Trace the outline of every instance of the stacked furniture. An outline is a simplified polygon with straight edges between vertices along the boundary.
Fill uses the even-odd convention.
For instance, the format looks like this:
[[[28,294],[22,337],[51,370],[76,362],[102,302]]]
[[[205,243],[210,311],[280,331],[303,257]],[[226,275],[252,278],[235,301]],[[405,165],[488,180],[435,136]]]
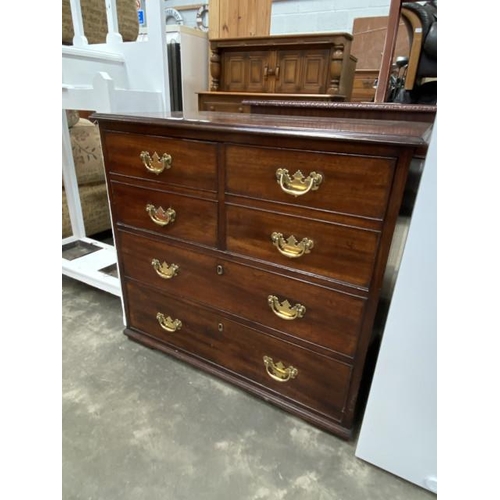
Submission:
[[[392,240],[412,159],[426,149],[431,123],[385,120],[336,119],[205,113],[184,118],[163,113],[119,114],[94,114],[101,132],[126,321],[125,334],[142,344],[160,350],[234,384],[340,437],[351,437],[368,352],[372,344],[375,318]]]
[[[382,58],[383,49],[388,23],[388,16],[377,16],[375,17],[363,17],[354,19],[352,29],[353,35],[352,52],[358,59],[353,86],[353,91],[351,101],[356,102],[372,102],[374,99]],[[402,19],[399,24],[395,48],[395,52],[396,56],[409,56],[409,42],[406,28]]]
[[[197,109],[196,91],[207,87],[208,69],[204,72],[208,42],[206,34],[176,26],[167,28],[165,24],[165,9],[163,0],[148,0],[145,7],[148,21],[147,34],[140,33],[136,0],[63,0],[62,88],[62,136],[64,204],[67,209],[66,221],[70,222],[71,232],[64,228],[62,246],[62,270],[63,274],[116,295],[121,295],[121,287],[116,275],[116,251],[114,246],[93,237],[93,228],[89,229],[90,219],[95,211],[89,212],[77,170],[81,170],[74,160],[71,134],[66,111],[71,110],[82,110],[107,112],[167,111],[171,109],[171,82],[169,78],[168,46],[172,40],[182,45],[181,54],[182,106],[185,111]],[[102,183],[99,212],[110,211]],[[97,158],[101,155],[95,142]]]
[[[352,35],[347,33],[321,33],[317,34],[260,36],[245,38],[227,38],[210,40],[210,74],[211,78],[210,91],[199,93],[199,110],[212,111],[249,112],[242,104],[242,100],[249,99],[269,100],[276,99],[334,101],[350,101],[357,59],[351,53]]]
[[[86,235],[93,236],[111,230],[111,224],[100,138],[98,127],[88,119],[79,116],[78,111],[69,111],[67,115],[72,155],[75,167],[75,172],[77,180]],[[62,238],[70,237],[72,232],[65,187],[63,183],[62,190]]]

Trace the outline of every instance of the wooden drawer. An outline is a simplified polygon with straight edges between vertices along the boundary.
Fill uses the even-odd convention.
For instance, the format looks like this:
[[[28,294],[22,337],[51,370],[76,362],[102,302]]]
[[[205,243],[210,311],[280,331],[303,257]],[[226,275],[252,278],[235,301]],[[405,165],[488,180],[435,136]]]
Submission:
[[[396,160],[389,158],[347,155],[338,154],[228,145],[226,149],[226,166],[227,172],[226,189],[229,193],[239,195],[309,207],[336,212],[380,219],[384,218]],[[306,179],[313,172],[321,174],[323,178],[317,189],[298,196],[286,193],[281,188],[277,178],[277,169],[286,169],[291,177],[299,170]],[[291,188],[284,179],[285,190]]]
[[[357,101],[372,102],[374,98],[376,90],[376,84],[378,77],[379,70],[367,70],[359,69],[361,70],[356,70],[353,83],[353,87],[351,101]]]
[[[237,263],[170,245],[153,239],[119,231],[117,235],[117,242],[122,250],[121,259],[123,276],[150,284],[176,297],[203,303],[279,331],[283,334],[354,358],[361,326],[361,321],[366,299],[313,285],[305,282]],[[165,262],[170,269],[158,272],[154,268]],[[293,306],[291,310],[282,310],[285,299]],[[172,271],[173,264],[177,267],[175,275],[168,277]],[[268,300],[270,295],[278,298],[278,303]],[[303,317],[297,303],[305,307]],[[159,261],[153,265],[153,260]]]
[[[217,243],[217,202],[186,196],[178,195],[163,191],[136,187],[111,181],[110,185],[112,190],[112,209],[115,221],[118,225],[123,224],[183,240],[215,247]],[[165,211],[171,209],[175,211],[175,219],[162,227],[154,222],[147,210],[150,205],[153,216],[161,208]],[[164,220],[170,220],[165,215]]]
[[[242,101],[247,97],[248,94],[220,92],[200,92],[198,95],[198,107],[199,111],[209,111],[235,113],[248,113],[250,110],[249,106],[242,105]]]
[[[368,288],[372,275],[380,233],[376,231],[368,230],[301,217],[237,206],[227,204],[227,251],[270,262],[308,273],[325,276],[340,282]],[[286,244],[292,236],[298,241],[296,253]],[[282,234],[282,240],[278,240],[279,249],[271,240],[274,233]],[[279,250],[296,255],[306,251],[301,256],[289,257],[282,254]],[[312,246],[307,254],[307,245],[312,239]]]
[[[174,185],[178,185],[197,189],[215,191],[217,187],[216,160],[216,145],[208,142],[121,133],[108,132],[104,137],[106,152],[106,165],[108,172]],[[170,168],[166,168],[158,174],[148,170],[140,156],[143,151],[148,152],[152,160],[155,152],[160,158],[165,154],[170,155],[171,159]],[[150,164],[145,160],[154,169],[163,167],[162,163],[152,161]]]
[[[126,283],[126,291],[129,327],[145,333],[161,341],[170,346],[212,363],[251,382],[259,387],[330,417],[339,418],[344,407],[351,375],[351,366],[325,357],[302,348],[266,335],[227,319],[222,315],[199,309],[194,310],[192,305],[164,296],[147,288],[136,284]],[[286,368],[294,367],[297,371],[296,376],[287,381],[275,381],[267,372],[274,373],[271,364],[267,370],[264,361],[265,356],[271,358],[276,366],[281,361]],[[178,331],[169,332],[162,328],[157,317],[158,312],[172,320],[178,320],[183,324]]]

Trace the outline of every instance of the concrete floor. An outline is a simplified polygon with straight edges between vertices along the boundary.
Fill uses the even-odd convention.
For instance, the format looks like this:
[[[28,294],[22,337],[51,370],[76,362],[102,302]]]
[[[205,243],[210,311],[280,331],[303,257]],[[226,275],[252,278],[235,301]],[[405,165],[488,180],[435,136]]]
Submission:
[[[123,322],[119,298],[63,276],[62,281],[62,370],[62,406],[63,500],[382,500],[427,500],[437,498],[433,494],[355,457],[355,442],[348,443],[320,430],[244,392],[158,352],[131,341],[122,334]]]

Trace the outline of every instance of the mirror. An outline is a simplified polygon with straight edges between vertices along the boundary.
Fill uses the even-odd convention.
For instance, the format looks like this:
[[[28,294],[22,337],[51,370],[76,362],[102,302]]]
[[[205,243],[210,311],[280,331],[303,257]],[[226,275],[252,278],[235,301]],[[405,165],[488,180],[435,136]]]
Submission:
[[[402,91],[396,96],[397,86],[404,87],[401,83],[406,76],[412,45],[415,41],[415,31],[408,18],[400,17],[394,48],[394,54],[386,76],[386,89],[384,98],[380,98],[379,74],[382,67],[384,49],[391,5],[391,0],[348,0],[332,5],[331,0],[257,0],[250,2],[246,0],[209,0],[208,5],[209,38],[230,38],[246,36],[275,35],[285,35],[328,32],[344,32],[353,34],[351,54],[357,58],[352,95],[348,102],[379,102],[394,101],[402,103],[411,102],[409,94]],[[164,2],[170,9],[175,8],[183,13],[184,25],[196,27],[196,15],[199,5],[186,5],[187,0],[173,0]],[[210,18],[217,21],[218,31],[214,31],[210,24]]]

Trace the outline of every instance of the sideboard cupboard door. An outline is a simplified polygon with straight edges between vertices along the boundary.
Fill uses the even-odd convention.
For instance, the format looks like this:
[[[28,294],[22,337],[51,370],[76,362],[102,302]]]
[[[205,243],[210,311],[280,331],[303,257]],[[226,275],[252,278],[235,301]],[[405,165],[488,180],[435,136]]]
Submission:
[[[269,77],[269,69],[274,63],[274,59],[273,54],[265,51],[254,51],[250,52],[229,52],[224,55],[223,64],[224,71],[223,78],[223,84],[221,90],[233,92],[272,92],[274,85],[274,79]]]
[[[277,63],[275,69],[275,92],[280,93],[288,93],[319,94],[326,93],[327,87],[329,66],[329,50],[325,49],[310,50],[282,50],[277,52]]]

